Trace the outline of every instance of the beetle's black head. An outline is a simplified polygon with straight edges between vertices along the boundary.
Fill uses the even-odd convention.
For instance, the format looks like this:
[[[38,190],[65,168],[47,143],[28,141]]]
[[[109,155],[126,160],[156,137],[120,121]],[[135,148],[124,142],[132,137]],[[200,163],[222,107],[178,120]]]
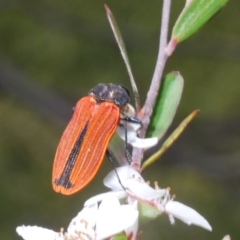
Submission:
[[[123,108],[129,101],[130,97],[129,91],[124,87],[122,85],[110,83],[108,84],[101,83],[99,84],[90,90],[89,95],[92,95],[96,100],[100,102],[104,101],[108,101],[113,103],[119,107],[119,108]]]

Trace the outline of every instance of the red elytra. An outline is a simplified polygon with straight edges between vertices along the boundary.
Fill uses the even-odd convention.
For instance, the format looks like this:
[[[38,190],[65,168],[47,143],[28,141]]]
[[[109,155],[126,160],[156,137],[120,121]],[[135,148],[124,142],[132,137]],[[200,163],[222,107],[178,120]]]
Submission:
[[[52,181],[53,189],[57,192],[61,193],[65,195],[70,195],[80,190],[88,184],[95,176],[103,160],[110,140],[117,128],[120,120],[120,113],[129,101],[129,94],[127,90],[120,85],[112,84],[99,84],[90,91],[89,95],[79,100],[76,105],[73,115],[62,136],[56,152],[53,166]]]

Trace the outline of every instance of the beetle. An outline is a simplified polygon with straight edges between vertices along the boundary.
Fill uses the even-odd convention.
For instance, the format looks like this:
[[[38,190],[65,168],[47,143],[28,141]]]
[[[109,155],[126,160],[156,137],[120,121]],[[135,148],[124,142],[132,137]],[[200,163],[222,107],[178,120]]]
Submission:
[[[95,176],[105,156],[109,142],[111,138],[120,124],[123,125],[119,120],[123,120],[141,124],[140,120],[136,118],[127,116],[126,114],[130,97],[129,91],[121,85],[111,83],[107,84],[101,83],[90,90],[89,94],[78,101],[74,109],[72,117],[61,138],[56,151],[53,167],[52,178],[52,185],[54,190],[65,195],[70,195],[75,193],[85,187]],[[127,146],[127,139],[125,139],[126,143]]]

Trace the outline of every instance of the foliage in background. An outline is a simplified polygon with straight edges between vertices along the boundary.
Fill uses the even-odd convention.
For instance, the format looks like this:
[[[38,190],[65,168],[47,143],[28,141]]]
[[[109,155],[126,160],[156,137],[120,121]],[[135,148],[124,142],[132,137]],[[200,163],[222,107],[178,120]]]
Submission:
[[[209,206],[208,214],[212,221],[217,212],[221,209],[222,216],[231,215],[232,222],[228,221],[232,231],[238,232],[237,220],[239,213],[235,189],[231,190],[232,185],[219,184],[218,179],[224,180],[227,173],[220,169],[225,169],[222,159],[232,165],[231,156],[237,154],[235,147],[239,146],[239,141],[235,138],[234,143],[230,144],[231,136],[223,134],[216,138],[215,132],[225,119],[231,120],[240,114],[236,103],[239,102],[239,88],[237,79],[240,73],[238,52],[239,28],[237,16],[239,5],[239,1],[230,1],[227,7],[216,17],[196,36],[178,48],[176,54],[167,66],[169,70],[176,68],[180,69],[188,83],[185,89],[180,111],[178,117],[183,118],[189,110],[197,106],[203,111],[201,117],[193,126],[204,120],[216,120],[215,125],[202,125],[202,131],[197,130],[194,136],[201,144],[194,141],[188,146],[188,153],[191,152],[191,146],[196,146],[200,149],[205,148],[213,154],[220,148],[222,155],[216,162],[212,160],[214,165],[211,169],[218,169],[220,174],[205,171],[210,161],[205,162],[204,154],[201,158],[204,166],[199,173],[193,163],[197,156],[186,162],[187,156],[182,143],[183,152],[179,152],[177,145],[166,157],[169,161],[163,161],[160,170],[145,172],[149,179],[163,178],[175,189],[179,189],[177,195],[184,196],[204,209]],[[32,77],[32,81],[40,85],[45,86],[71,100],[70,106],[98,82],[115,81],[128,85],[128,78],[105,19],[102,8],[103,2],[97,1],[79,2],[53,1],[49,2],[37,1],[31,4],[17,1],[7,1],[1,3],[1,35],[0,46],[1,56],[5,57],[19,69]],[[33,178],[28,175],[20,175],[25,178],[29,176],[33,180],[31,191],[25,191],[23,184],[19,184],[22,189],[21,194],[26,194],[30,197],[34,192],[39,194],[34,205],[29,207],[28,202],[19,201],[12,192],[16,189],[16,184],[21,178],[18,174],[11,177],[12,169],[6,168],[4,163],[2,168],[7,180],[2,182],[2,205],[10,207],[2,209],[1,218],[5,224],[1,233],[1,239],[17,239],[12,231],[22,217],[22,222],[42,224],[35,218],[48,210],[48,216],[42,214],[42,223],[54,224],[54,228],[65,225],[66,218],[70,219],[79,207],[79,199],[83,199],[92,194],[85,191],[79,196],[68,199],[61,199],[61,203],[57,203],[48,181],[50,174],[53,155],[62,130],[58,128],[58,133],[52,133],[51,128],[57,128],[56,124],[43,118],[38,112],[38,108],[33,110],[16,102],[20,100],[11,95],[12,108],[4,108],[1,122],[5,122],[1,127],[3,146],[8,146],[8,154],[1,150],[1,158],[9,164],[9,158],[15,159],[14,154],[23,150],[34,153],[30,155],[25,154],[23,158],[31,164],[35,174]],[[150,78],[156,54],[157,29],[159,9],[159,0],[151,4],[114,3],[111,6],[116,14],[129,50],[129,53],[142,98],[144,98],[146,86],[145,80]],[[39,134],[33,135],[28,142],[37,139],[39,149],[47,155],[41,157],[41,153],[32,150],[32,146],[17,140],[17,134],[22,137],[26,134],[19,132],[17,127],[13,135],[8,132],[17,124],[9,119],[17,120],[20,114],[17,110],[24,112],[23,125],[27,125],[33,122],[41,133],[45,132],[51,139],[46,139]],[[178,223],[174,234],[171,227],[161,221],[165,229],[179,239],[184,233],[185,227]],[[211,238],[218,239],[230,228],[223,224],[221,233],[215,230]],[[203,235],[208,238],[203,231],[196,229],[186,229],[188,233]],[[177,14],[178,7],[184,2],[176,1],[173,10],[173,19]],[[179,161],[175,167],[170,167],[176,152]],[[47,166],[48,171],[40,171],[39,167],[41,163]],[[7,217],[14,214],[17,221],[13,221]],[[46,195],[51,197],[49,203],[45,203]],[[206,173],[208,177],[203,180],[200,175]],[[59,223],[51,223],[54,217],[58,219]],[[33,119],[27,115],[25,111],[31,112]],[[64,217],[62,217],[62,209],[67,209]],[[40,164],[35,164],[38,155],[40,160]],[[71,114],[71,108],[68,116],[63,116],[66,120]],[[189,130],[194,134],[195,126]],[[230,171],[234,177],[234,166]],[[217,204],[215,209],[210,208],[213,204]],[[189,166],[183,169],[181,163]],[[198,191],[192,187],[198,185]],[[3,93],[2,100],[7,97]],[[30,208],[28,212],[24,212],[26,208]],[[98,187],[93,182],[92,187]],[[221,227],[221,221],[216,225]],[[13,187],[6,187],[9,183]],[[10,140],[5,142],[5,137]],[[201,136],[207,136],[201,140]],[[208,137],[207,133],[213,134]],[[137,22],[141,27],[136,26]],[[18,167],[16,171],[21,171]],[[57,204],[56,208],[52,206]]]

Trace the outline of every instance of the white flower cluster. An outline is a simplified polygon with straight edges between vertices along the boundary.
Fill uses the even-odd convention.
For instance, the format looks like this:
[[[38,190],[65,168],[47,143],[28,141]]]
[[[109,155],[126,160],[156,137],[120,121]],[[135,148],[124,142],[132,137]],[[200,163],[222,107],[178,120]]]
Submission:
[[[118,234],[122,234],[127,239],[135,240],[137,236],[139,220],[149,208],[153,208],[159,217],[163,212],[168,215],[171,223],[174,224],[174,218],[177,218],[189,225],[193,224],[204,228],[211,231],[211,227],[207,221],[198,213],[193,209],[179,202],[173,200],[170,196],[169,189],[159,189],[155,183],[155,189],[151,187],[146,183],[138,172],[128,166],[116,168],[122,184],[127,190],[123,190],[114,171],[110,172],[104,180],[104,185],[113,190],[111,191],[97,195],[89,199],[85,202],[83,210],[79,212],[77,216],[72,220],[66,231],[55,232],[51,230],[35,226],[21,226],[16,229],[17,233],[25,240],[90,240],[100,240],[109,238]],[[151,220],[151,216],[148,216],[148,221]]]

